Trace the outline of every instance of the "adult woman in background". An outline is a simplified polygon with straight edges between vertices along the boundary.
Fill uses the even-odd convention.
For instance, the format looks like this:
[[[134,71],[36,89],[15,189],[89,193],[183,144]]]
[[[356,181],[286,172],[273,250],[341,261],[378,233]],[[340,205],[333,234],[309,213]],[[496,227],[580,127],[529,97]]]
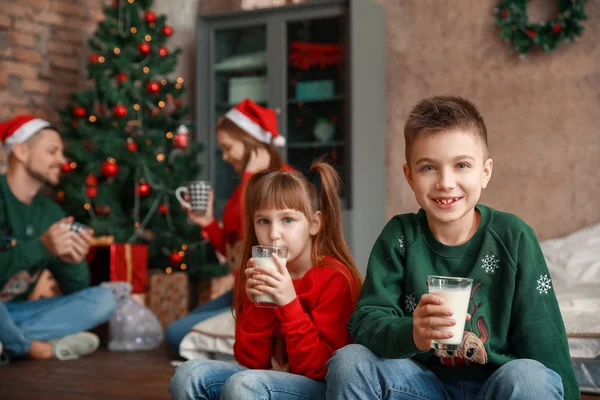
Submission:
[[[284,163],[276,147],[285,146],[285,138],[278,134],[276,115],[272,109],[261,107],[249,99],[245,99],[230,110],[218,120],[216,128],[217,142],[222,151],[223,161],[228,162],[241,177],[241,182],[234,190],[225,206],[221,223],[213,216],[214,194],[210,193],[207,211],[202,213],[187,211],[189,219],[200,226],[204,234],[218,252],[226,257],[232,270],[239,266],[238,258],[240,254],[243,235],[244,208],[243,204],[244,188],[254,173],[264,170],[294,170]],[[193,310],[186,316],[169,324],[166,329],[165,337],[169,351],[179,354],[179,345],[186,334],[198,323],[231,308],[234,293],[230,290],[219,297]]]

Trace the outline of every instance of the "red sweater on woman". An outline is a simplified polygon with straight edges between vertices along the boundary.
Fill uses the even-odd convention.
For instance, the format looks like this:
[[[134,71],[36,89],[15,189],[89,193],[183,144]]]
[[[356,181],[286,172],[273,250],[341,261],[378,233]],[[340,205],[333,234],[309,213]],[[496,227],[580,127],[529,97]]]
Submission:
[[[224,208],[222,222],[222,228],[216,219],[210,224],[203,228],[204,233],[208,236],[208,239],[216,250],[222,254],[230,258],[226,249],[226,245],[233,247],[237,242],[242,240],[244,235],[243,228],[244,215],[243,214],[243,199],[245,187],[254,173],[248,172],[244,172],[242,176],[242,181],[234,190],[230,198],[227,202]],[[285,163],[280,170],[293,171],[295,170]]]
[[[242,309],[236,320],[236,330],[234,348],[235,359],[242,365],[254,369],[272,369],[272,357],[277,358],[277,342],[285,342],[284,360],[277,360],[281,366],[288,362],[290,372],[323,381],[327,372],[326,365],[334,351],[352,342],[347,326],[348,321],[355,308],[351,293],[357,293],[360,283],[355,280],[339,260],[326,256],[319,265],[313,267],[300,279],[294,279],[293,283],[297,296],[293,301],[283,307],[271,308],[260,308],[255,306],[244,292]],[[284,340],[278,340],[282,335]]]

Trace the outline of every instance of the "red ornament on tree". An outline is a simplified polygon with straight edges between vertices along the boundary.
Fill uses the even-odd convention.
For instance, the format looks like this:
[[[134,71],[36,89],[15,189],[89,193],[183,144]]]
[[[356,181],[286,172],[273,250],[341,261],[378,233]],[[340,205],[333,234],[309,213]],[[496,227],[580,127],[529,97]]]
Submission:
[[[151,190],[151,188],[149,184],[145,182],[143,182],[138,185],[138,194],[142,197],[146,197],[150,194]]]
[[[160,84],[159,82],[151,81],[146,85],[147,92],[151,94],[155,94],[159,92],[160,90]]]
[[[164,204],[162,204],[159,208],[159,212],[162,214],[166,214],[169,210],[169,209],[168,205]]]
[[[178,253],[180,252],[172,252],[170,256],[170,264],[173,265],[177,265],[181,263],[183,259],[183,257]]]
[[[98,192],[97,188],[95,187],[88,187],[86,190],[86,196],[90,198],[94,198],[97,196]]]
[[[124,73],[119,73],[116,78],[119,83],[122,83],[128,80],[128,75]]]
[[[143,42],[138,45],[138,49],[140,53],[144,55],[148,55],[149,54],[151,50],[151,46],[147,43],[145,42]]]
[[[164,57],[168,55],[168,51],[167,47],[163,46],[161,46],[159,52],[160,56]]]
[[[61,170],[63,173],[67,173],[71,171],[72,169],[70,162],[67,162],[63,164],[62,163]]]
[[[127,147],[130,152],[137,152],[138,148],[137,144],[136,143],[132,141],[127,143]]]
[[[156,22],[156,16],[153,12],[149,11],[148,10],[145,14],[145,19],[147,23],[152,23]]]
[[[88,57],[90,63],[97,63],[99,62],[99,58],[98,54],[94,53],[93,53],[89,55],[89,59]]]
[[[73,110],[73,115],[78,118],[84,118],[86,115],[86,109],[83,107],[75,107]]]
[[[165,25],[162,30],[163,34],[166,34],[164,35],[168,36],[172,35],[173,31],[173,30],[170,26],[166,25]]]
[[[527,32],[528,36],[533,39],[534,38],[538,35],[537,34],[535,30],[531,29],[530,28]]]
[[[189,144],[189,132],[186,126],[185,125],[181,125],[178,129],[177,133],[174,139],[173,140],[173,147],[179,149],[187,149],[187,148]]]
[[[113,115],[118,118],[123,118],[127,116],[127,109],[125,106],[121,105],[116,105],[113,109]]]
[[[503,18],[507,18],[510,14],[511,13],[507,10],[503,10],[501,14],[502,19]]]
[[[112,177],[116,176],[119,170],[119,166],[118,165],[114,159],[109,159],[102,164],[101,168],[101,172],[103,176],[108,177]]]
[[[553,30],[554,33],[560,33],[562,29],[562,26],[558,23],[554,25],[552,30]]]
[[[87,186],[95,186],[98,184],[98,180],[96,176],[92,174],[90,174],[86,177],[85,184]]]

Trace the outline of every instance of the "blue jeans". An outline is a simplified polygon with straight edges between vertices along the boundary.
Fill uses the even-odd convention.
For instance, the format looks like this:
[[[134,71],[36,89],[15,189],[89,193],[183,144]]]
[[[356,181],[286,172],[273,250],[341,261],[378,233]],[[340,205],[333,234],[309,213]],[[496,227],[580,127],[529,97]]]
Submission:
[[[208,360],[192,360],[184,363],[176,369],[170,383],[170,393],[173,400],[200,400],[215,399],[233,400],[248,399],[257,400],[266,399],[297,400],[324,399],[326,390],[325,382],[314,380],[301,375],[269,370],[253,370],[228,362]]]
[[[116,309],[116,300],[111,290],[107,288],[96,286],[66,295],[32,301],[28,301],[4,303],[0,302],[0,339],[7,354],[17,357],[26,355],[33,340],[48,341],[81,331],[88,330],[109,320]]]
[[[187,335],[196,324],[222,312],[231,309],[233,298],[233,291],[229,291],[221,296],[206,303],[192,310],[188,315],[169,324],[165,331],[165,339],[168,349],[175,354],[179,354],[179,346],[185,335]]]
[[[563,388],[560,376],[537,361],[526,359],[514,360],[500,367],[485,381],[449,380],[441,380],[426,367],[410,359],[388,359],[378,357],[362,345],[353,344],[336,351],[328,362],[327,387],[327,399],[415,399],[438,400],[491,400],[495,399],[510,400],[546,400],[563,399]]]

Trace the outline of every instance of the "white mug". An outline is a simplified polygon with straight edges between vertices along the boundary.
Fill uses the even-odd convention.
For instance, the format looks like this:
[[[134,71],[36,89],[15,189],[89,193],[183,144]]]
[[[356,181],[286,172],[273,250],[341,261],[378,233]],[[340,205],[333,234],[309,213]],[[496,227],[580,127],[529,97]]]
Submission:
[[[178,187],[175,191],[175,195],[178,201],[187,208],[195,212],[202,212],[207,210],[209,195],[211,188],[210,182],[197,180],[195,181],[190,181],[187,186]],[[184,200],[182,194],[189,194],[190,202]]]

